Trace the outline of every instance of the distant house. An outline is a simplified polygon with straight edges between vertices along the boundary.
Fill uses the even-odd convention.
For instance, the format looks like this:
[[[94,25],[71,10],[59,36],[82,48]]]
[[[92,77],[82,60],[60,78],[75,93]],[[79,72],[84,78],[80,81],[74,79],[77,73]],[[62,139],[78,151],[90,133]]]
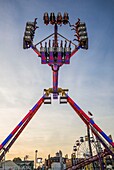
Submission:
[[[46,169],[51,170],[61,170],[66,169],[66,158],[62,157],[62,152],[60,151],[56,153],[56,156],[52,157],[51,158],[49,154],[48,157],[48,159],[45,159],[45,165]]]
[[[26,160],[25,161],[15,162],[20,168],[22,170],[33,170],[34,168],[34,161]]]
[[[0,164],[0,170],[5,170],[3,169],[8,170],[20,170],[20,166],[17,165],[17,164],[10,160],[6,160],[8,161],[2,162]]]
[[[5,170],[3,169],[8,170],[33,170],[34,168],[34,161],[28,161],[30,160],[18,162],[14,162],[10,160],[7,160],[7,161],[0,163],[0,170]]]

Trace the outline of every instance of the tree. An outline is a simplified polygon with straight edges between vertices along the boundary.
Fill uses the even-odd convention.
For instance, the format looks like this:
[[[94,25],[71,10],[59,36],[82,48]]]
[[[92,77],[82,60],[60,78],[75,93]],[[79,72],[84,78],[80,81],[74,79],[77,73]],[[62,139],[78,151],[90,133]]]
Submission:
[[[18,158],[14,158],[13,161],[14,162],[21,162],[22,161],[20,157],[16,157]]]

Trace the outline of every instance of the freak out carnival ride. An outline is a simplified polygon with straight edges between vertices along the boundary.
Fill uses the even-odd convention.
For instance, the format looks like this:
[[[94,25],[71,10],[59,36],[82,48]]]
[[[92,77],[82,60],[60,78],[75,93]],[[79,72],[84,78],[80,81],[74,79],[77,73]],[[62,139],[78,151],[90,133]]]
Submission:
[[[44,89],[44,93],[43,95],[34,106],[25,116],[13,130],[1,144],[0,147],[0,160],[2,160],[4,156],[9,150],[16,140],[20,135],[29,122],[36,113],[43,103],[46,104],[51,104],[52,99],[54,100],[58,100],[59,98],[60,104],[65,104],[69,103],[76,113],[87,126],[88,129],[91,130],[92,134],[98,139],[105,149],[100,153],[104,156],[107,155],[111,155],[114,159],[114,154],[112,148],[114,148],[114,143],[110,137],[105,134],[99,126],[95,123],[93,119],[80,108],[75,101],[72,100],[68,94],[68,89],[63,89],[60,87],[58,87],[58,74],[60,67],[61,67],[65,64],[70,64],[70,59],[76,54],[79,49],[82,49],[87,50],[88,48],[88,37],[87,33],[86,24],[85,23],[80,21],[80,19],[73,25],[71,25],[69,21],[69,17],[68,13],[64,13],[63,17],[60,12],[55,17],[55,13],[51,13],[50,15],[46,12],[43,17],[44,23],[47,27],[48,24],[52,24],[54,28],[54,32],[53,33],[36,44],[33,43],[33,41],[35,34],[36,29],[38,28],[37,23],[37,18],[32,22],[27,22],[26,25],[23,40],[23,48],[26,49],[31,48],[37,55],[41,60],[41,64],[46,64],[51,67],[53,76],[53,87],[46,89]],[[63,25],[69,25],[75,32],[75,38],[76,44],[70,40],[66,38],[58,32],[58,27],[59,27]]]

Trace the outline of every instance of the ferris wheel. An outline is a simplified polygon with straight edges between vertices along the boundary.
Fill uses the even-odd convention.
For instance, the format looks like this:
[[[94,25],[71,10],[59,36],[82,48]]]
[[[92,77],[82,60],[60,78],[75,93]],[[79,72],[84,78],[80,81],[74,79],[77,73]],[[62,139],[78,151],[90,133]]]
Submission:
[[[87,168],[93,169],[98,168],[99,168],[102,160],[99,159],[101,159],[100,157],[100,153],[102,153],[104,148],[101,146],[100,141],[92,134],[90,135],[82,136],[77,140],[76,141],[73,147],[72,162],[74,166],[78,164],[82,165],[82,167],[87,166]],[[94,160],[94,158],[97,158],[95,157],[99,157],[98,161]]]
[[[73,151],[75,152],[76,158],[81,159],[85,159],[91,157],[89,156],[93,156],[97,154],[96,142],[93,136],[90,137],[91,148],[91,152],[89,146],[89,144],[88,139],[89,141],[88,136],[83,136],[85,137],[80,137],[80,139],[78,140],[76,140],[75,145],[73,147]]]

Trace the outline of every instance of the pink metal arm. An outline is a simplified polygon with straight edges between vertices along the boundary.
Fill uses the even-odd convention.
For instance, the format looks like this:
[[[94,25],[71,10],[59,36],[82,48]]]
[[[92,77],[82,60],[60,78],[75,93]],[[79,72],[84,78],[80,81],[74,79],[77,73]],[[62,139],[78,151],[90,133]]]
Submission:
[[[34,46],[32,46],[32,48],[36,54],[37,54],[40,58],[41,54],[38,49]]]
[[[31,119],[40,107],[44,101],[44,95],[35,105],[27,114],[21,121],[14,129],[2,143],[0,146],[0,150],[6,145],[17,132],[24,124],[25,122],[29,120],[30,121],[29,119]]]
[[[78,47],[74,49],[71,53],[71,58],[81,47],[79,45]]]
[[[37,109],[32,112],[32,113],[24,123],[13,137],[13,138],[10,142],[6,147],[5,149],[4,147],[5,153],[6,154],[14,143],[20,135],[30,121],[35,114],[37,110]],[[0,156],[0,161],[3,159],[4,155],[4,151],[2,151],[2,154]],[[39,105],[39,109],[40,107],[42,103],[40,104]]]
[[[90,118],[77,104],[68,96],[67,95],[67,100],[72,107],[75,111],[80,117],[84,122],[85,123],[91,125],[91,127],[92,127],[98,132],[99,132],[102,137],[111,145],[112,145],[113,148],[114,146],[114,142],[105,134],[93,120],[93,119]]]

